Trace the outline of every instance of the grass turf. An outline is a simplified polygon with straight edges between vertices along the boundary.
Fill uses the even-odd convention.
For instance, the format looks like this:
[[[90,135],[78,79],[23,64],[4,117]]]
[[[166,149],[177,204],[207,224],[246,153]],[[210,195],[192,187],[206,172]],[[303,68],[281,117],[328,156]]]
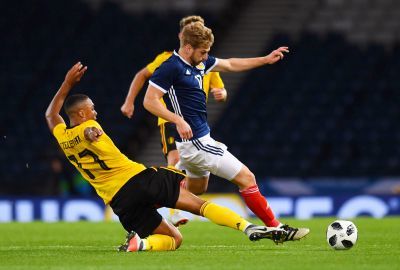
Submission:
[[[0,224],[0,269],[180,269],[242,269],[344,269],[348,270],[365,269],[400,269],[400,235],[398,231],[400,218],[388,218],[382,219],[360,218],[353,220],[358,228],[359,238],[355,247],[346,251],[335,251],[326,244],[325,231],[327,226],[335,218],[320,218],[302,221],[289,219],[283,220],[294,226],[308,226],[312,232],[304,241],[288,242],[278,246],[268,239],[257,242],[250,242],[241,232],[217,226],[208,222],[193,221],[181,228],[184,238],[182,247],[174,252],[119,253],[115,251],[117,246],[124,241],[125,233],[119,223],[90,223],[86,222],[70,223],[10,223]]]

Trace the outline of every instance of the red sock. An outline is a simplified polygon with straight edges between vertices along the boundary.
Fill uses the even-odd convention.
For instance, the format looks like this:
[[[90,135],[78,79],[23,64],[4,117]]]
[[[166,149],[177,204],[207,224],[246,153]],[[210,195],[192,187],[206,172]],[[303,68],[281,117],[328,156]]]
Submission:
[[[253,213],[262,220],[265,225],[269,227],[277,227],[280,223],[275,217],[273,212],[264,196],[260,193],[257,184],[245,190],[239,192],[244,200],[246,204]]]

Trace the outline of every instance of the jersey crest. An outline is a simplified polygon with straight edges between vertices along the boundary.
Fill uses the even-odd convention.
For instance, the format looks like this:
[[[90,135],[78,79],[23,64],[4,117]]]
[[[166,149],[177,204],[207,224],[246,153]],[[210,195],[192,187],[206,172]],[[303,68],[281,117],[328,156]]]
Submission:
[[[204,63],[202,62],[195,67],[199,70],[200,70],[204,71],[205,67]]]

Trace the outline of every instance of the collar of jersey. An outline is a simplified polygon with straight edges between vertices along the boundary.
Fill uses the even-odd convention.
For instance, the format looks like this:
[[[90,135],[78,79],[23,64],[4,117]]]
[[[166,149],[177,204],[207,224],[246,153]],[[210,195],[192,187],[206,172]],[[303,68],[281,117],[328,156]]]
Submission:
[[[182,61],[186,64],[190,66],[190,67],[194,67],[184,59],[174,50],[173,54],[174,52],[174,55],[178,56],[181,60]]]

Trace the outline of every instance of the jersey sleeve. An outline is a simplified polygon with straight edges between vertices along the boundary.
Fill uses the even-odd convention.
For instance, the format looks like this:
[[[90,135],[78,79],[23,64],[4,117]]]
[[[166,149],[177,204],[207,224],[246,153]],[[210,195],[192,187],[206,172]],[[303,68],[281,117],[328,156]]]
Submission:
[[[102,130],[102,128],[98,122],[94,120],[89,120],[81,124],[83,129],[87,128],[88,127],[95,127]]]
[[[156,70],[152,76],[149,81],[149,84],[153,86],[164,93],[167,93],[173,84],[173,80],[175,76],[176,72],[175,71],[175,67],[171,62],[167,61],[166,61]]]
[[[158,67],[172,55],[172,52],[164,51],[166,52],[161,53],[150,63],[146,66],[146,67],[151,74],[153,74]]]
[[[205,74],[209,73],[217,64],[218,63],[218,59],[214,57],[209,55],[206,61],[205,62]]]
[[[221,77],[220,76],[219,72],[210,72],[210,88],[224,88],[224,84]]]
[[[65,134],[66,130],[66,125],[65,123],[61,123],[57,125],[56,125],[53,130],[53,134],[57,139],[61,137]]]

